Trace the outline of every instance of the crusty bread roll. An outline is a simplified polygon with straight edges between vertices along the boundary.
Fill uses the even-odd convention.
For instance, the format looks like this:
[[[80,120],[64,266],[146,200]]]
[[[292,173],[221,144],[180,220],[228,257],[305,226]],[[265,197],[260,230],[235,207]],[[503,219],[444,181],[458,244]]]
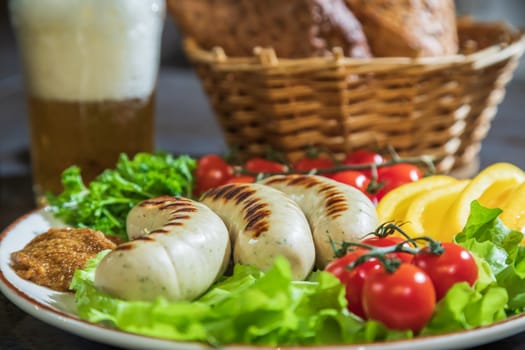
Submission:
[[[218,46],[222,47],[228,56],[251,56],[255,47],[273,47],[278,57],[293,58],[327,55],[333,47],[341,47],[347,56],[364,58],[371,56],[366,38],[359,22],[343,0],[179,0],[168,0],[168,8],[182,32],[196,40],[199,45],[206,49]]]
[[[458,37],[456,23],[455,5],[453,0],[345,0],[348,6],[360,21],[368,40],[371,49],[374,56],[393,57],[391,56],[410,57],[440,56],[455,54],[458,50]]]

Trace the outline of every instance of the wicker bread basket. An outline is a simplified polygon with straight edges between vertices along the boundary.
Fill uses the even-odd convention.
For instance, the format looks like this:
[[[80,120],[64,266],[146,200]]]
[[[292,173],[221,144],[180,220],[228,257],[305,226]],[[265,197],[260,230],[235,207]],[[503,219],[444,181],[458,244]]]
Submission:
[[[353,149],[385,145],[392,146],[402,156],[413,156],[427,154],[435,157],[437,171],[444,173],[471,173],[477,170],[477,161],[482,141],[486,135],[510,79],[525,48],[525,36],[502,23],[482,23],[462,18],[458,23],[461,53],[453,56],[414,59],[406,58],[389,58],[355,59],[344,57],[340,49],[334,47],[332,56],[323,58],[279,59],[271,48],[255,48],[253,57],[228,57],[220,47],[206,52],[189,38],[185,40],[185,49],[199,76],[224,133],[226,142],[245,156],[264,155],[269,149],[281,152],[291,161],[303,155],[306,147],[314,145],[330,151],[338,158]]]

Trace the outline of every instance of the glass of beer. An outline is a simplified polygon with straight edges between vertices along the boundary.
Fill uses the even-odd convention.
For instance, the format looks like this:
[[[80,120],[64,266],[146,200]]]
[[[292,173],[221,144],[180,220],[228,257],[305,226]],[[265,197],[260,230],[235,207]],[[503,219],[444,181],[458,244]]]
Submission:
[[[31,161],[35,196],[39,206],[45,204],[45,195],[49,192],[57,194],[62,191],[61,174],[68,166],[76,165],[80,167],[85,182],[92,180],[105,169],[114,167],[121,152],[132,156],[140,151],[151,152],[154,148],[154,130],[155,96],[160,56],[161,38],[165,15],[165,0],[10,0],[9,5],[12,25],[14,29],[21,55],[28,109],[31,140]]]

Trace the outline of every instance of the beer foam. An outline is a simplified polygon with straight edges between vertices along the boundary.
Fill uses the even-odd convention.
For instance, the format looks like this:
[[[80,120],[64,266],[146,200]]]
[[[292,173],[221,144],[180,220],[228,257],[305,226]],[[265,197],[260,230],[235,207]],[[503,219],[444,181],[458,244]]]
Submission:
[[[25,71],[26,87],[31,94],[39,98],[73,101],[98,101],[110,99],[143,98],[149,96],[154,90],[157,78],[160,55],[160,38],[165,16],[165,0],[11,0],[9,5],[11,13],[12,23],[15,29]]]

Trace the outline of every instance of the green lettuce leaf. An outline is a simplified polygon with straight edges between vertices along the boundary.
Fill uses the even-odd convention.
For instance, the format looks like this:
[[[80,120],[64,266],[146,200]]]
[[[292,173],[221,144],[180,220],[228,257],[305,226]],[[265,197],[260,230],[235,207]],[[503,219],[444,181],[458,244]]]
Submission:
[[[91,322],[101,322],[130,332],[157,337],[182,341],[201,341],[216,345],[231,343],[255,344],[275,346],[280,345],[291,345],[334,344],[407,338],[413,335],[409,332],[390,331],[378,322],[364,322],[346,311],[344,288],[334,276],[325,272],[315,272],[308,281],[292,281],[289,263],[283,258],[278,258],[272,269],[264,273],[251,266],[235,265],[233,276],[225,277],[200,298],[192,302],[169,302],[161,298],[151,302],[119,300],[97,290],[93,284],[95,269],[105,253],[101,253],[82,270],[76,271],[71,286],[75,291],[77,310],[80,317]]]
[[[451,288],[443,299],[437,304],[435,312],[431,320],[422,332],[423,335],[435,334],[439,334],[466,329],[470,329],[490,324],[503,319],[506,317],[505,308],[508,299],[507,294],[504,288],[493,286],[486,288],[483,292],[479,292],[472,288],[466,283],[458,283]]]
[[[471,211],[464,229],[455,237],[455,241],[484,258],[496,272],[504,268],[515,259],[519,245],[523,237],[523,233],[507,228],[498,217],[501,214],[502,210],[498,208],[488,208],[481,206],[478,201],[473,201],[471,205]]]
[[[177,195],[190,197],[192,193],[193,179],[192,172],[196,165],[195,160],[187,156],[180,156],[176,158],[167,153],[160,152],[155,154],[140,153],[130,160],[125,154],[121,155],[114,169],[109,169],[103,172],[87,186],[83,182],[80,168],[74,166],[67,169],[62,173],[63,192],[56,196],[48,194],[48,201],[53,214],[68,224],[77,227],[87,227],[101,231],[109,235],[115,235],[124,241],[128,239],[125,233],[125,222],[127,214],[131,208],[144,199],[162,195]]]
[[[505,309],[510,314],[521,312],[525,310],[525,247],[520,244],[523,238],[523,233],[507,228],[498,217],[502,209],[484,207],[474,200],[471,205],[471,213],[464,229],[454,238],[457,242],[468,249],[477,256],[483,258],[493,276],[496,285],[504,289],[508,295],[508,304]]]
[[[519,246],[516,257],[512,263],[504,269],[496,276],[498,285],[499,285],[505,288],[509,294],[509,301],[508,310],[509,314],[519,313],[525,311],[525,246]]]

